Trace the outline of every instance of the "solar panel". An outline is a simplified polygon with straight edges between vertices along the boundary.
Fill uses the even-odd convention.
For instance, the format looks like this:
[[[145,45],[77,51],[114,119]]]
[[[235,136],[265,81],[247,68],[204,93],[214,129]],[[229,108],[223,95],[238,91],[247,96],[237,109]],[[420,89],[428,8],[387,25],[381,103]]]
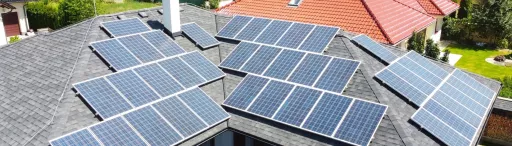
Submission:
[[[184,87],[179,83],[158,64],[152,64],[144,66],[134,69],[135,72],[148,84],[163,97],[165,97],[171,95],[180,91],[184,89]]]
[[[137,18],[132,18],[128,19],[120,20],[105,22],[101,23],[102,27],[107,31],[109,32],[112,37],[117,37],[132,34],[150,31],[151,29],[139,19]]]
[[[172,127],[160,116],[158,114],[151,106],[146,106],[146,107],[133,111],[124,115],[126,119],[140,134],[150,145],[173,145],[180,141],[183,137]]]
[[[232,108],[294,127],[350,144],[367,145],[375,132],[387,108],[387,106],[345,96],[324,90],[314,89],[310,87],[269,78],[258,75],[248,74],[243,80],[228,97],[222,105]]]
[[[242,16],[235,16],[221,29],[217,35],[217,37],[219,37],[231,39],[235,37],[253,18],[252,17]]]
[[[275,44],[288,29],[293,23],[292,22],[277,20],[273,20],[267,27],[264,31],[262,31],[258,38],[254,41],[256,42],[266,44]]]
[[[117,71],[136,66],[145,63],[151,62],[162,59],[166,57],[170,57],[185,53],[185,51],[161,31],[151,31],[148,32],[120,37],[103,41],[95,42],[91,43],[91,45],[95,51],[97,51],[101,57],[102,57]]]
[[[66,136],[51,142],[50,144],[53,146],[96,146],[101,144],[93,137],[93,135],[87,130],[81,130],[74,133],[72,133]]]
[[[444,81],[432,95],[423,103],[418,111],[410,118],[429,132],[438,138],[446,144],[451,145],[466,145],[475,144],[474,139],[477,133],[482,126],[486,116],[490,111],[492,103],[492,99],[496,96],[494,91],[478,82],[478,81],[459,70],[455,69]],[[469,83],[479,88],[473,88]],[[490,94],[485,95],[486,92],[490,92]],[[435,126],[431,124],[438,124]],[[443,129],[437,128],[442,127]]]
[[[234,38],[238,40],[242,40],[253,41],[267,26],[273,20],[262,18],[253,18],[251,22],[241,31],[238,34],[238,35]]]
[[[241,70],[244,71],[259,74],[263,73],[276,56],[280,53],[281,49],[273,47],[267,46],[261,46],[247,62],[242,66]]]
[[[184,53],[185,53],[185,50],[181,47],[162,31],[153,31],[149,32],[140,34],[150,43],[164,55],[167,57],[169,57]]]
[[[301,51],[264,45],[260,45],[243,41],[220,63],[219,67],[241,72],[267,76],[277,79],[284,80],[334,92],[340,93],[342,92],[357,69],[360,63],[359,61],[350,60],[312,53],[306,53]]]
[[[385,113],[387,107],[381,105],[359,100],[354,100],[353,104],[339,127],[334,135],[334,137],[342,139],[361,145],[368,145]]]
[[[340,28],[335,27],[325,26],[295,22],[291,22],[280,20],[275,20],[264,18],[256,18],[245,16],[234,16],[217,35],[217,37],[241,41],[255,42],[264,44],[292,49],[297,49],[310,52],[318,53],[322,53],[332,40]]]
[[[210,81],[218,79],[224,76],[225,74],[214,64],[206,58],[199,52],[195,52],[189,53],[179,57],[203,77],[208,81]]]
[[[132,53],[140,60],[145,63],[164,58],[163,54],[160,53],[156,48],[152,47],[150,43],[145,40],[141,35],[132,35],[128,36],[119,38],[118,39],[123,45],[126,48]]]
[[[112,40],[108,40],[99,42],[91,43],[91,47],[97,52],[116,70],[120,70],[124,69],[141,64],[141,61],[140,61],[130,52],[124,47],[122,46],[120,42],[114,39],[110,39]]]
[[[249,75],[248,74],[241,82],[231,93],[228,98],[224,101],[224,104],[235,108],[242,109],[246,109],[253,100],[269,81],[268,79],[258,77]]]
[[[206,80],[201,76],[193,69],[179,58],[172,58],[159,62],[158,64],[160,65],[170,74],[180,83],[186,88],[192,87],[199,84],[206,82]]]
[[[324,69],[328,64],[331,60],[333,58],[327,56],[312,54],[307,54],[303,60],[297,67],[295,70],[288,79],[288,81],[293,81],[291,82],[299,83],[305,85],[312,86],[316,80],[321,74]]]
[[[49,141],[51,145],[55,145],[112,145],[175,145],[199,133],[228,119],[230,116],[206,94],[200,89],[196,87],[185,90],[176,96],[167,97],[136,108],[113,117],[97,124],[92,125]],[[208,123],[203,121],[209,121]]]
[[[340,28],[336,27],[320,26],[316,26],[315,28],[308,37],[307,37],[299,48],[299,50],[303,50],[305,51],[322,53],[329,44],[336,34]]]
[[[214,125],[220,121],[229,117],[229,115],[206,94],[201,90],[198,87],[187,92],[178,95],[181,100],[190,107],[191,110],[193,111],[200,117],[209,125]]]
[[[191,110],[183,103],[176,97],[173,97],[166,99],[152,105],[168,122],[176,128],[178,132],[179,132],[185,137],[191,136],[202,129],[206,129],[208,125],[203,121]]]
[[[90,129],[104,145],[147,145],[144,141],[132,127],[121,117],[117,117],[107,121],[103,122],[100,124],[93,126]]]
[[[416,105],[420,106],[427,98],[442,82],[448,75],[448,73],[440,67],[436,65],[414,51],[410,51],[410,52],[403,56],[375,75],[379,79],[384,83],[392,88]]]
[[[198,52],[193,52],[173,57],[155,62],[132,68],[115,73],[81,82],[74,84],[76,90],[99,115],[102,119],[107,119],[133,108],[145,105],[156,100],[174,95],[188,88],[196,87],[222,77],[226,75],[211,62],[205,58]],[[182,58],[186,58],[187,63],[183,62]],[[203,77],[211,79],[207,82]]]
[[[111,86],[105,78],[99,78],[97,79],[88,81],[74,85],[74,87],[96,112],[103,118],[108,118],[118,114],[125,111],[132,109],[131,104],[125,100],[123,96],[117,92],[115,88]]]
[[[354,73],[357,69],[360,63],[357,61],[347,60],[343,59],[333,58],[332,60],[324,71],[324,73],[319,78],[316,82],[314,86],[318,88],[336,92],[341,93],[344,89],[348,83]]]
[[[294,23],[288,30],[280,39],[277,43],[276,45],[278,46],[290,48],[294,48],[295,49],[299,47],[299,46],[309,34],[315,27],[315,25],[299,23]]]
[[[219,45],[221,43],[220,42],[198,25],[195,23],[189,23],[187,24],[183,24],[181,28],[186,35],[190,38],[198,45],[202,48],[208,48]]]
[[[255,44],[246,42],[240,42],[229,55],[228,57],[223,60],[219,66],[221,66],[225,68],[229,68],[237,70],[238,69],[242,67],[242,66],[251,56],[260,46],[260,45]]]
[[[140,106],[155,100],[160,99],[160,96],[155,93],[149,86],[145,84],[143,80],[136,75],[132,70],[127,70],[129,71],[120,72],[106,77],[119,92],[123,94],[126,99],[135,106]]]
[[[281,106],[279,111],[275,115],[273,118],[280,121],[293,125],[297,126],[301,126],[301,124],[306,118],[309,112],[313,107],[322,94],[322,92],[320,91],[303,87],[297,86],[287,98],[283,105]]]
[[[399,57],[396,56],[396,55],[381,45],[377,42],[373,40],[369,37],[363,34],[362,34],[352,38],[352,40],[378,57],[384,61],[388,63],[390,63]]]

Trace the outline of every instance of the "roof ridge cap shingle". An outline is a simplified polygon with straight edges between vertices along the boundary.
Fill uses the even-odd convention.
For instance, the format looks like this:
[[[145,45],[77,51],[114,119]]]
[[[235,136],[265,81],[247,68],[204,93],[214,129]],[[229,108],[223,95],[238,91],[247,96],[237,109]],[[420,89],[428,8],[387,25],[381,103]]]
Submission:
[[[368,13],[369,13],[372,18],[372,20],[376,23],[379,28],[381,32],[382,33],[383,33],[385,38],[388,43],[392,43],[391,38],[390,39],[389,35],[384,29],[381,24],[373,13],[373,12],[369,7],[366,1],[367,0],[361,0],[363,4],[363,5]]]
[[[418,5],[420,5],[420,7],[424,9],[426,11],[424,12],[420,11],[414,8],[399,1],[395,0],[392,0],[407,7],[414,10],[426,15],[432,17],[430,14],[428,14],[423,6],[421,6],[421,4],[419,4],[420,3],[416,0],[413,0],[418,3]]]

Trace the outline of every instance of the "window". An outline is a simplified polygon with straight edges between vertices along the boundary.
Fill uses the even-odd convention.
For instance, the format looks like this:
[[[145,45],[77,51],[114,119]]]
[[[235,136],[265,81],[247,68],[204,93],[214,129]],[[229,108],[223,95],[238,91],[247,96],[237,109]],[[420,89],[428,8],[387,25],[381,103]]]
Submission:
[[[299,6],[302,1],[303,0],[289,0],[291,1],[287,4],[290,6]]]

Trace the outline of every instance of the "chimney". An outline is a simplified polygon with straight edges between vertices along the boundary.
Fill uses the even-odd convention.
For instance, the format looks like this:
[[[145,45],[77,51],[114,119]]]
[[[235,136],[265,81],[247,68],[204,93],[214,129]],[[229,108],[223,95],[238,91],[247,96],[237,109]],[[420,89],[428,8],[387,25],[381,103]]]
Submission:
[[[162,2],[163,8],[163,22],[166,29],[174,36],[181,35],[181,30],[180,13],[180,9],[179,0],[163,0],[163,4]]]

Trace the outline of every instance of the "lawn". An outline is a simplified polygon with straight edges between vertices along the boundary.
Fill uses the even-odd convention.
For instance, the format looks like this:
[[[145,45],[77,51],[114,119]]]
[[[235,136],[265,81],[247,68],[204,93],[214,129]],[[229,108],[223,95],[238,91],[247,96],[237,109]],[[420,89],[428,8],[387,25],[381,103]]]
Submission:
[[[162,5],[159,3],[141,2],[133,0],[124,0],[124,2],[122,3],[112,3],[102,2],[98,2],[100,0],[97,0],[97,9],[99,15],[116,13],[121,12],[132,10],[136,10],[140,9],[149,8],[160,6]]]
[[[493,57],[499,55],[504,55],[509,53],[505,51],[500,51],[493,49],[484,48],[480,47],[463,45],[453,44],[447,47],[452,54],[459,54],[463,56],[455,65],[456,67],[478,74],[491,78],[501,78],[505,76],[512,76],[512,67],[507,67],[495,65],[489,63],[485,61],[486,58]]]

